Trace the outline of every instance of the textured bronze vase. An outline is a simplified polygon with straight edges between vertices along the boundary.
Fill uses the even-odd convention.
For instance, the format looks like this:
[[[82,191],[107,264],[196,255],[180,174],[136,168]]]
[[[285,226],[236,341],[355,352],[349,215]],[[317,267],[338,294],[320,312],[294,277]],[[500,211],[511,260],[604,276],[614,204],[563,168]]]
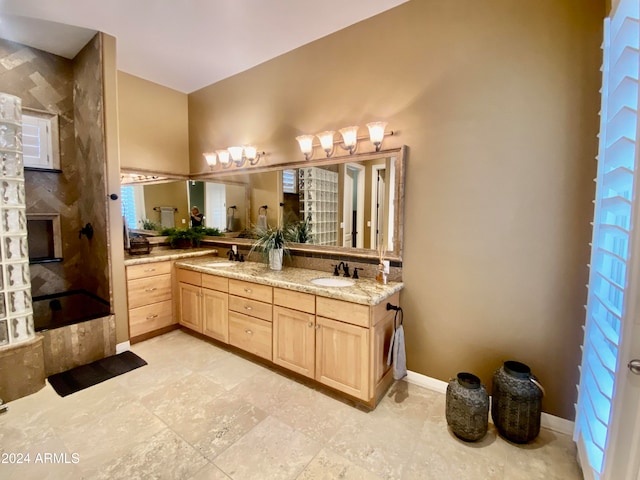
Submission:
[[[492,401],[491,413],[493,421],[500,434],[509,440],[516,443],[526,443],[536,438],[540,430],[542,398],[544,394],[544,389],[532,374],[530,368],[525,364],[514,361],[506,361],[501,368],[495,372],[493,378]]]
[[[489,397],[486,389],[477,376],[466,372],[462,372],[449,382],[446,394],[446,420],[455,435],[465,441],[476,441],[482,439],[486,434],[488,427]]]

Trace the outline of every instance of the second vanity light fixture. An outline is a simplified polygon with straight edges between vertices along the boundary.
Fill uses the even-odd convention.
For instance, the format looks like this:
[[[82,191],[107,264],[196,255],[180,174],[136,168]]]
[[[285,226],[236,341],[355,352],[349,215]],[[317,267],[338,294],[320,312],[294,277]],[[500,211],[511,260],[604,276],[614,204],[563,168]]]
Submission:
[[[305,161],[313,158],[314,145],[313,140],[317,136],[320,142],[320,146],[325,153],[327,158],[333,155],[335,150],[334,131],[327,131],[312,135],[303,135],[296,137],[301,150],[305,157]],[[337,142],[339,146],[351,155],[357,150],[358,140],[366,139],[368,137],[357,137],[358,126],[349,126],[339,130],[342,138],[342,142]],[[385,133],[387,122],[372,122],[367,124],[369,132],[369,139],[374,146],[376,152],[380,151],[382,144],[385,135],[393,135],[393,132]]]
[[[258,152],[255,146],[232,146],[234,147],[229,147],[225,150],[217,150],[214,152],[209,152],[203,154],[210,168],[213,169],[220,165],[225,169],[229,168],[234,164],[238,167],[243,167],[247,161],[252,166],[257,164],[261,157],[265,155],[265,152]]]

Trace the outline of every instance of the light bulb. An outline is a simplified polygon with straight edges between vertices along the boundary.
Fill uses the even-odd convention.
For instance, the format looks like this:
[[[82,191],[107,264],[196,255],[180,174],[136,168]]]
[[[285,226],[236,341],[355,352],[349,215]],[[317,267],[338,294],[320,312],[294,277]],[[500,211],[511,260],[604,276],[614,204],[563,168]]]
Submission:
[[[219,150],[215,153],[217,153],[218,159],[220,163],[224,165],[229,164],[230,159],[229,156],[229,152],[226,150]]]
[[[243,153],[243,147],[239,146],[231,146],[233,147],[228,147],[227,151],[228,150],[233,161],[238,162],[242,161]]]
[[[326,153],[327,157],[331,156],[333,149],[333,143],[334,131],[326,131],[317,134],[322,148]]]
[[[376,151],[380,150],[384,138],[385,128],[388,122],[373,122],[366,124],[369,130],[370,138],[371,143],[376,147]]]
[[[215,152],[208,152],[203,154],[207,163],[210,167],[215,167],[216,163],[217,156]]]
[[[355,149],[357,145],[357,138],[358,126],[348,126],[350,127],[345,127],[339,130],[343,138],[344,148],[348,149],[351,155]]]

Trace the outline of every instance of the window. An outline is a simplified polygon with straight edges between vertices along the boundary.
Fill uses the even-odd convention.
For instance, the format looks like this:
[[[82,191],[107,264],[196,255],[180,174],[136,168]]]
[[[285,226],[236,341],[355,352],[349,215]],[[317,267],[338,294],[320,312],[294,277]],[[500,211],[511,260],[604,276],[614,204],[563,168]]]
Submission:
[[[58,119],[57,115],[26,109],[24,109],[23,118],[23,155],[25,167],[30,168],[53,170],[60,170],[60,163],[58,143]]]
[[[293,169],[287,169],[282,171],[283,189],[283,193],[289,193],[294,194],[298,193],[297,183],[298,179],[297,170]]]
[[[122,214],[125,218],[127,227],[131,230],[142,228],[142,220],[145,219],[145,206],[143,186],[141,185],[123,185],[121,188]]]

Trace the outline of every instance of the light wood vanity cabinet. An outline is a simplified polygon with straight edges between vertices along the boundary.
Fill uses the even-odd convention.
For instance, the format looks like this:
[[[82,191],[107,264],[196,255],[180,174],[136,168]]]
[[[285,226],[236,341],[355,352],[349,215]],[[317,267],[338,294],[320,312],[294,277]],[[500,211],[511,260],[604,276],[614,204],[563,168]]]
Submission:
[[[179,312],[179,323],[193,330],[226,343],[229,341],[228,315],[228,280],[225,278],[182,269],[177,269]]]
[[[266,359],[293,372],[303,375],[374,406],[377,400],[393,380],[390,369],[386,364],[389,344],[393,330],[393,311],[386,311],[387,302],[398,305],[399,293],[394,294],[379,304],[370,306],[270,286],[178,269],[178,277],[180,288],[180,321],[183,325]],[[212,291],[217,297],[209,308],[211,315],[202,312]],[[215,290],[204,288],[205,277],[209,277],[209,281],[218,283]],[[207,316],[211,321],[216,335],[207,332]],[[227,338],[220,335],[226,324]],[[223,295],[228,298],[226,305]]]
[[[387,301],[398,305],[399,293],[395,294],[375,307],[275,288],[274,293],[273,346],[273,361],[277,364],[362,400],[373,403],[392,381],[386,361],[390,339],[393,331],[393,312],[386,311]]]
[[[130,338],[133,338],[166,327],[175,323],[172,298],[172,261],[163,261],[136,265],[126,266],[128,306]]]

